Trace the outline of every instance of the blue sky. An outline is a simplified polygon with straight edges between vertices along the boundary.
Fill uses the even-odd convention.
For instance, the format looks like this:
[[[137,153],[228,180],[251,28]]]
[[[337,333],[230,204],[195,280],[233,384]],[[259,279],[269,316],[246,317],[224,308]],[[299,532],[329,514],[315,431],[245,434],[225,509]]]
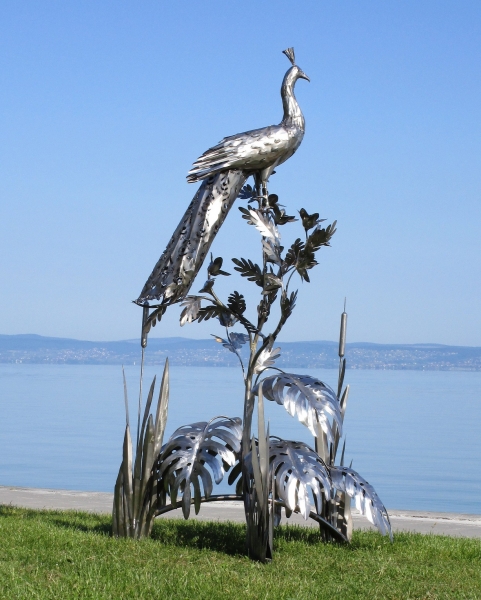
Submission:
[[[310,285],[300,285],[298,309],[285,329],[284,340],[336,339],[344,296],[348,296],[349,341],[481,345],[480,295],[481,291],[481,134],[481,3],[477,1],[301,1],[107,2],[2,1],[0,11],[0,334],[28,333],[99,340],[137,337],[141,310],[132,304],[197,188],[185,182],[186,173],[197,156],[224,136],[281,121],[279,87],[289,65],[281,50],[294,45],[298,63],[312,80],[298,82],[296,93],[306,118],[306,136],[297,154],[280,168],[269,185],[291,212],[303,207],[339,224],[331,248],[322,251]],[[234,208],[213,246],[214,255],[256,257],[258,239]],[[179,307],[170,308],[156,335],[204,337],[219,330],[214,323],[178,327]],[[221,283],[223,291],[246,290],[245,283],[232,276]],[[299,222],[282,229],[285,243],[300,235]]]

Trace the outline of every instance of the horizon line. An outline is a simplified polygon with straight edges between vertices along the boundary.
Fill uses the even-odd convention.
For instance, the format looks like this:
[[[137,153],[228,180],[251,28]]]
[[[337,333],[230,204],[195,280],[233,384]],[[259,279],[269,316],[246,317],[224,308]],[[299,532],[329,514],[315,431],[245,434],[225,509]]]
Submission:
[[[140,345],[140,338],[126,338],[115,340],[94,340],[42,335],[33,333],[13,334],[6,334],[0,333],[0,337],[32,337],[58,340],[94,343],[119,343],[123,342],[134,343],[138,342]],[[445,344],[434,342],[413,342],[409,343],[397,342],[380,342],[355,341],[346,343],[347,345],[356,344],[367,344],[381,346],[426,346],[469,348],[481,348],[481,346],[476,346],[456,344]],[[155,336],[148,339],[153,340],[170,340],[201,341],[213,341],[209,338],[192,338],[181,336],[171,336],[159,337]],[[338,340],[325,340],[320,339],[316,340],[303,340],[279,341],[279,343],[289,344],[290,343],[301,343],[305,344],[318,343],[339,344]]]

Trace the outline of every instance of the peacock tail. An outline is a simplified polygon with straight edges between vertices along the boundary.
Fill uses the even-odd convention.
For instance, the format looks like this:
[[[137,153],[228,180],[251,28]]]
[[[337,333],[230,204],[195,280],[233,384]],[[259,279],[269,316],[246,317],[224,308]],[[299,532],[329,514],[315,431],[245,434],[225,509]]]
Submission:
[[[215,237],[242,188],[248,176],[241,170],[230,170],[213,175],[203,181],[143,288],[135,303],[144,304],[151,300],[157,300],[166,306],[181,301],[189,292],[195,278],[202,266]]]

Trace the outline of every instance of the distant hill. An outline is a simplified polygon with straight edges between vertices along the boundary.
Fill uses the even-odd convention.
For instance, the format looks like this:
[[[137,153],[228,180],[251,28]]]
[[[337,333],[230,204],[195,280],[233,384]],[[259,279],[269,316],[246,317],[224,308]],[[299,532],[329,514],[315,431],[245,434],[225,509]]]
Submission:
[[[140,345],[138,340],[129,340],[110,342],[97,342],[47,337],[32,334],[22,335],[0,335],[0,363],[71,364],[134,364],[140,361]],[[346,355],[349,369],[394,369],[439,370],[481,371],[481,347],[450,346],[434,344],[395,345],[366,343],[361,342],[346,344]],[[198,340],[175,337],[171,338],[149,338],[145,364],[162,364],[168,355],[171,365],[198,366],[237,366],[238,358],[212,339]],[[338,367],[337,342],[323,341],[287,342],[278,344],[282,350],[278,366],[332,368]]]

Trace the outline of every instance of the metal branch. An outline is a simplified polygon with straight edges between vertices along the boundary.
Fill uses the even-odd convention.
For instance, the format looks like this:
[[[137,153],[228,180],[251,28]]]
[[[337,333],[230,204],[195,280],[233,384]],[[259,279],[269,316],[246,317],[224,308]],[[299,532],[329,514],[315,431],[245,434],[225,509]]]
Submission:
[[[348,542],[347,538],[332,525],[321,516],[311,510],[309,517],[324,527],[341,541],[344,542]],[[214,495],[207,498],[202,498],[200,503],[205,503],[225,501],[236,501],[243,502],[243,496],[232,494],[230,495]],[[156,511],[155,517],[157,517],[179,508],[178,506],[168,505]],[[277,500],[273,501],[277,505],[285,508],[284,502]],[[191,500],[191,504],[194,504],[194,500]],[[268,501],[272,503],[272,500]]]

